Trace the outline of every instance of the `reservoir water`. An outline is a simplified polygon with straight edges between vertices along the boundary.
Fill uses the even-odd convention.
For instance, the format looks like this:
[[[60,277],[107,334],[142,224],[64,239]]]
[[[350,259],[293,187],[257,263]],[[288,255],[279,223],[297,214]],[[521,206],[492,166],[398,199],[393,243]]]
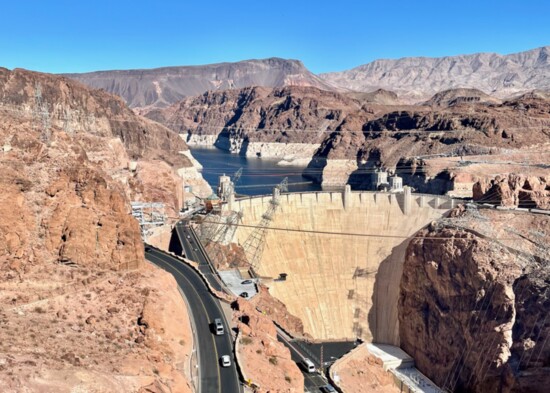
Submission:
[[[321,190],[320,185],[314,183],[310,180],[302,177],[302,172],[305,167],[295,166],[277,166],[278,159],[272,159],[249,157],[242,156],[230,153],[227,151],[215,148],[191,148],[192,155],[198,160],[203,167],[202,172],[203,178],[209,183],[214,191],[218,185],[219,177],[224,174],[231,176],[242,167],[243,171],[242,175],[236,186],[236,190],[237,194],[251,195],[262,195],[271,194],[273,187],[279,183],[286,177],[288,177],[289,187],[289,192],[310,191],[317,191]]]

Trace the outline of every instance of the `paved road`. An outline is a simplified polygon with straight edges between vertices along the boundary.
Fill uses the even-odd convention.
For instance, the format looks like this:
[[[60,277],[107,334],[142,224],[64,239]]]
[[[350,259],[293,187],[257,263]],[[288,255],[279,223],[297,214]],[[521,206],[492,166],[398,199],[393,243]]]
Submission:
[[[305,357],[301,352],[299,348],[293,342],[283,335],[278,333],[277,336],[278,340],[283,343],[286,347],[290,349],[291,355],[292,360],[299,365],[301,371],[304,377],[304,382],[305,392],[309,392],[314,393],[321,392],[319,388],[328,384],[327,379],[317,372],[315,373],[310,373],[305,371],[301,368],[300,363]]]
[[[188,222],[184,220],[177,223],[175,227],[179,245],[174,238],[171,244],[170,252],[171,251],[177,254],[184,255],[189,259],[198,263],[200,272],[207,278],[211,286],[217,290],[222,291],[222,287],[217,275],[214,272],[208,260],[204,249],[194,231],[188,226]]]
[[[150,247],[145,255],[148,260],[172,274],[185,295],[191,310],[191,317],[194,318],[198,336],[198,343],[201,392],[210,393],[239,393],[241,390],[233,353],[233,348],[230,329],[218,300],[212,297],[201,277],[190,267],[170,255]],[[225,330],[225,336],[216,336],[211,331],[210,324],[216,318],[222,318]],[[225,354],[230,355],[232,362],[231,367],[227,368],[220,367],[219,358]]]

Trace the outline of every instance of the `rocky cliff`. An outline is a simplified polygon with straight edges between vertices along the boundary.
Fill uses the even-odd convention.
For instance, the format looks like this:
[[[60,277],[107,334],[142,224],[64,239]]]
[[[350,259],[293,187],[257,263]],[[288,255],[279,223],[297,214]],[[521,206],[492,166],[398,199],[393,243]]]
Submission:
[[[484,203],[488,203],[508,207],[533,208],[547,209],[550,210],[550,177],[510,174],[506,176],[497,176],[493,179],[484,179],[475,183],[473,187],[473,194],[474,200]]]
[[[278,392],[293,393],[304,392],[304,378],[297,365],[291,358],[290,350],[277,340],[276,328],[270,318],[257,311],[252,304],[239,297],[234,304],[234,319],[239,330],[239,339],[236,345],[236,355],[239,361],[239,366],[244,376],[256,387],[254,391],[260,393]]]
[[[546,316],[550,307],[548,288],[550,277],[548,246],[550,242],[549,219],[546,215],[506,212],[491,209],[481,210],[469,207],[455,210],[449,218],[440,220],[421,232],[408,246],[402,279],[399,309],[401,347],[414,358],[417,367],[441,387],[453,391],[492,392],[546,392],[550,377],[550,348],[547,343],[550,332],[550,322]]]
[[[361,102],[338,93],[320,90],[312,87],[300,87],[294,86],[274,89],[257,87],[217,92],[208,92],[200,96],[188,98],[166,109],[147,111],[146,116],[163,124],[185,135],[188,143],[199,145],[214,145],[233,152],[251,156],[274,157],[283,157],[287,155],[295,155],[301,158],[310,157],[329,131],[335,130],[348,113],[361,109]]]
[[[436,58],[420,57],[411,57],[394,60],[382,59],[345,71],[322,74],[319,76],[329,83],[352,90],[369,92],[380,88],[394,91],[413,102],[425,99],[440,91],[458,88],[472,88],[479,89],[489,94],[502,98],[535,89],[550,90],[550,47],[546,46],[528,51],[506,55],[491,53],[484,53]]]
[[[348,182],[360,188],[370,185],[370,177],[376,167],[381,167],[394,171],[404,178],[404,182],[423,192],[443,193],[453,188],[453,178],[463,172],[468,172],[468,166],[473,164],[465,159],[461,162],[439,162],[434,170],[428,167],[425,158],[438,157],[450,157],[483,156],[486,164],[493,167],[493,177],[499,163],[501,172],[514,163],[519,164],[535,160],[538,153],[534,147],[542,149],[550,143],[550,101],[542,95],[528,94],[502,102],[490,99],[474,92],[462,89],[456,92],[446,92],[436,95],[430,101],[431,107],[424,105],[395,108],[379,108],[371,114],[364,110],[347,116],[337,130],[324,140],[312,160],[306,173],[323,183],[340,184]],[[522,155],[517,162],[512,154],[527,148],[533,148],[533,156]],[[495,160],[494,155],[505,153],[509,154]],[[340,172],[333,170],[335,165],[341,167]]]
[[[306,69],[300,61],[275,58],[269,58],[260,60],[249,60],[233,63],[223,63],[198,66],[165,67],[155,69],[103,71],[80,74],[66,74],[66,76],[84,83],[95,88],[100,88],[123,98],[130,107],[140,108],[147,107],[166,107],[179,101],[185,97],[199,95],[210,90],[222,90],[256,86],[274,87],[293,86],[313,86],[327,90],[338,90]]]
[[[444,193],[454,188],[454,179],[468,171],[469,161],[428,164],[426,158],[439,157],[486,156],[487,165],[493,165],[494,155],[512,153],[526,148],[543,147],[550,143],[550,100],[541,92],[533,92],[502,101],[475,89],[455,89],[438,93],[426,102],[418,105],[402,105],[394,92],[380,91],[370,94],[329,92],[310,87],[292,87],[271,89],[255,87],[236,90],[209,92],[197,97],[191,97],[167,108],[144,111],[147,117],[162,123],[181,134],[190,144],[214,146],[247,156],[280,158],[282,163],[296,162],[309,165],[304,174],[326,186],[342,186],[349,182],[356,188],[370,188],[372,172],[378,167],[394,171],[404,178],[405,183],[422,192]],[[499,169],[512,172],[508,162],[503,162],[499,157],[499,163],[505,166]]]
[[[187,148],[179,137],[167,128],[136,115],[119,99],[100,91],[93,91],[78,83],[64,78],[21,70],[0,69],[0,188],[0,210],[3,218],[0,223],[0,320],[1,328],[0,383],[6,392],[53,390],[67,392],[76,389],[107,391],[190,391],[181,362],[187,362],[190,336],[184,306],[172,278],[146,265],[138,223],[130,215],[130,199],[152,197],[165,202],[172,211],[179,207],[174,194],[178,186],[175,168],[190,165],[189,159],[177,152]],[[146,187],[148,171],[173,182],[155,195]],[[138,160],[137,172],[128,169],[129,160]],[[139,169],[156,162],[158,169]]]

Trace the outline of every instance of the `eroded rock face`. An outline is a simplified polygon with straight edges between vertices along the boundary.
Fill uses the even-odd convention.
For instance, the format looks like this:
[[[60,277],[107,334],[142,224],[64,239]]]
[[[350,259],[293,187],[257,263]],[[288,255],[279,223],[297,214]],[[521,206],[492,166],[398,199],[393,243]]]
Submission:
[[[380,91],[366,94],[329,92],[314,87],[292,87],[272,89],[253,87],[236,90],[208,92],[196,97],[190,97],[167,108],[147,111],[147,116],[166,125],[184,136],[190,144],[216,146],[242,155],[281,158],[283,163],[292,162],[308,165],[303,174],[326,186],[342,186],[347,183],[358,189],[370,188],[371,175],[375,168],[385,168],[402,176],[405,183],[421,192],[444,193],[454,188],[453,179],[475,164],[467,160],[467,156],[487,156],[487,165],[506,170],[507,163],[496,162],[491,156],[541,147],[550,142],[548,131],[550,124],[550,101],[546,95],[533,92],[507,100],[497,99],[475,89],[452,89],[437,94],[426,102],[410,105],[400,103],[395,93]],[[434,172],[424,162],[424,157],[465,157],[460,163],[442,161]]]
[[[173,165],[190,164],[187,157],[181,158],[173,148],[185,148],[185,144],[172,131],[134,114],[118,99],[59,77],[20,70],[10,71],[0,68],[0,139],[6,147],[0,153],[0,282],[2,286],[0,293],[0,385],[5,392],[36,391],[73,392],[75,388],[93,391],[138,391],[145,386],[156,386],[162,391],[191,391],[180,364],[191,350],[189,328],[184,307],[174,281],[163,272],[151,269],[144,261],[144,252],[138,223],[130,214],[129,200],[139,197],[159,199],[176,210],[175,183],[167,180],[177,178]],[[148,190],[149,177],[165,180],[165,187],[152,196]],[[136,172],[128,169],[129,160],[139,160],[143,170]],[[42,96],[41,112],[36,114],[38,85]],[[71,110],[74,116],[64,116]]]
[[[531,208],[550,209],[550,177],[542,177],[530,176],[526,174],[511,174],[507,176],[498,176],[493,179],[484,179],[479,181],[474,184],[473,193],[474,200],[507,207],[518,207]]]
[[[216,146],[236,153],[247,154],[247,144],[257,142],[286,144],[290,143],[317,144],[323,140],[327,130],[334,130],[348,112],[360,110],[361,105],[359,101],[337,93],[317,89],[312,87],[293,86],[273,89],[261,87],[254,87],[216,92],[207,92],[200,96],[188,98],[166,109],[150,111],[145,116],[167,125],[175,131],[187,134],[189,142],[208,143],[214,142]],[[295,152],[272,152],[280,156]],[[269,150],[264,149],[263,156],[271,156]],[[211,135],[214,138],[204,138]]]
[[[550,220],[547,216],[484,210],[458,210],[449,217],[420,232],[418,239],[413,239],[407,250],[401,287],[399,310],[401,345],[404,350],[414,357],[417,367],[441,387],[455,391],[496,392],[544,392],[549,382],[550,349],[545,344],[550,334],[550,322],[545,317],[550,307],[548,292],[550,277],[548,254]]]
[[[404,184],[411,185],[420,192],[443,193],[453,188],[451,172],[456,175],[478,162],[484,162],[492,168],[498,165],[500,171],[505,171],[510,162],[491,158],[493,154],[519,152],[524,148],[544,147],[550,140],[547,129],[550,125],[550,101],[542,95],[529,94],[507,101],[489,100],[469,95],[462,89],[457,92],[449,91],[433,98],[437,106],[418,105],[414,106],[389,107],[369,106],[371,113],[365,109],[348,115],[334,133],[326,137],[304,173],[320,182],[336,183],[331,175],[331,161],[346,160],[348,169],[336,176],[342,185],[348,182],[358,189],[370,184],[370,177],[375,168],[380,167],[393,171],[404,178]],[[465,157],[461,163],[443,162],[434,172],[428,168],[422,157]],[[487,156],[474,162],[469,162],[467,156]],[[527,154],[519,163],[530,162]]]
[[[304,391],[304,378],[297,365],[291,359],[290,350],[277,340],[276,329],[270,318],[258,312],[251,303],[239,297],[233,306],[235,310],[234,315],[240,334],[240,339],[237,348],[241,368],[246,377],[250,379],[258,387],[256,391],[261,392],[281,392],[296,393]]]
[[[260,310],[283,328],[287,332],[291,333],[295,337],[304,337],[304,331],[303,322],[297,317],[290,313],[284,303],[270,295],[268,288],[263,285],[259,287],[259,293],[250,300],[250,303]],[[306,334],[307,338],[311,336]]]

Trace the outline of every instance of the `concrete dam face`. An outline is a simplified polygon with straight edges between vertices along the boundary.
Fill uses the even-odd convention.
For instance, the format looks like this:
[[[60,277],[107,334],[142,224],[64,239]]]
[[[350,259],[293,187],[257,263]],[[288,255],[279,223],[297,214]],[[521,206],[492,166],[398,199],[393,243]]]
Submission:
[[[399,345],[397,305],[405,251],[411,236],[423,227],[442,216],[452,206],[452,201],[443,197],[411,194],[407,191],[399,194],[364,192],[327,192],[284,194],[278,198],[279,204],[269,228],[330,232],[344,234],[329,234],[273,230],[267,229],[265,247],[257,271],[260,276],[276,278],[282,273],[288,273],[286,281],[266,281],[271,294],[286,304],[290,312],[302,320],[307,333],[319,340],[354,339],[358,337],[367,341]],[[232,209],[243,213],[242,223],[246,225],[257,225],[270,205],[272,197],[252,197],[231,202]],[[253,228],[239,227],[235,233],[233,241],[243,245]]]

